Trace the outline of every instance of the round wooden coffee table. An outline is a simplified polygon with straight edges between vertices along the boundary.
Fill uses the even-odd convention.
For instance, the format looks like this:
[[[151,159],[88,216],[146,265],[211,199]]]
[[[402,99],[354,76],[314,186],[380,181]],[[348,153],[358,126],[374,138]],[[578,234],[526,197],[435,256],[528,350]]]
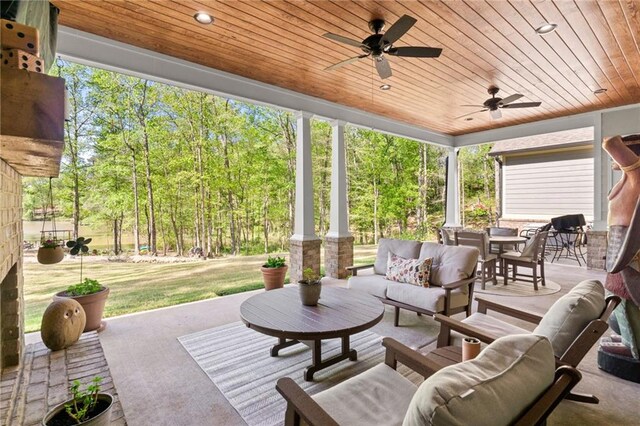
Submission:
[[[285,288],[269,291],[253,296],[242,303],[240,310],[242,321],[250,328],[264,334],[277,337],[280,341],[271,348],[271,356],[277,356],[281,349],[300,343],[304,344],[312,348],[312,363],[304,372],[304,379],[312,382],[314,373],[348,358],[354,362],[357,358],[357,352],[350,348],[350,336],[370,328],[382,319],[384,312],[384,306],[377,298],[361,292],[341,288],[323,287],[318,306],[305,306],[301,303],[297,286],[290,286]],[[321,350],[321,340],[334,338],[342,338],[342,350],[340,354],[323,360]]]

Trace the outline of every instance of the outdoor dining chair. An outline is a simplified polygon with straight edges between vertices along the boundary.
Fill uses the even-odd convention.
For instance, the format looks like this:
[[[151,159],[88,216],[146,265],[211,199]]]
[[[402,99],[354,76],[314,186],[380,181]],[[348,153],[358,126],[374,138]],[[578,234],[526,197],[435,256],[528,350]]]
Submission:
[[[527,241],[522,252],[510,251],[501,254],[504,270],[504,285],[508,285],[509,269],[510,265],[512,268],[512,280],[514,281],[519,277],[531,278],[534,288],[534,290],[538,291],[538,281],[541,281],[542,286],[546,285],[544,268],[545,256],[544,257],[546,242],[549,232],[538,232],[534,237]],[[531,268],[533,274],[529,275],[523,274],[518,272],[518,267],[522,267]]]
[[[486,233],[490,236],[518,236],[518,228],[498,227],[486,227]],[[495,254],[500,254],[500,247],[495,244],[490,244],[490,253]],[[511,251],[516,251],[516,246],[512,245],[504,245],[502,250]]]
[[[480,266],[477,270],[477,275],[481,282],[481,287],[484,291],[486,281],[490,280],[497,286],[496,269],[498,255],[489,253],[489,246],[488,237],[485,232],[461,231],[457,231],[455,234],[455,245],[460,246],[468,246],[477,248],[480,253],[478,260]]]

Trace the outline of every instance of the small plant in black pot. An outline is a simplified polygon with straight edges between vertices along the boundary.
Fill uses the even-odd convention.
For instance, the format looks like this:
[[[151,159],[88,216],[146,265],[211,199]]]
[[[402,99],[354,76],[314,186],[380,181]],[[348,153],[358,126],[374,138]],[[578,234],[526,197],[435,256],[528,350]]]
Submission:
[[[104,309],[109,292],[109,288],[102,285],[96,280],[85,277],[83,282],[83,258],[85,254],[89,252],[89,244],[93,240],[90,238],[79,237],[76,241],[70,240],[65,244],[70,250],[70,255],[80,255],[80,282],[69,286],[67,290],[57,293],[53,298],[73,298],[81,304],[86,314],[86,325],[83,332],[95,330],[101,331],[106,327],[106,323],[102,321]]]
[[[71,386],[71,391],[73,398],[55,407],[49,411],[41,423],[47,426],[98,425],[108,425],[110,421],[113,398],[110,394],[100,392],[101,377],[95,377],[83,392],[80,389],[80,382],[76,379]]]
[[[303,279],[298,282],[299,286],[300,296],[303,305],[310,306],[316,306],[320,297],[321,291],[321,275],[317,273],[311,268],[305,268],[303,271]]]

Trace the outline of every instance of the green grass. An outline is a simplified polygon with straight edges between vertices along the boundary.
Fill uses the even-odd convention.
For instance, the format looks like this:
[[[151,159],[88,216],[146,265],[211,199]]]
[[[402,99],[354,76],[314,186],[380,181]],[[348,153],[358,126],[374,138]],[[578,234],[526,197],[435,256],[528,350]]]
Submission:
[[[149,263],[125,263],[102,261],[89,257],[85,258],[83,276],[93,278],[110,288],[110,294],[105,309],[105,317],[110,317],[228,295],[263,288],[260,266],[265,262],[266,255],[223,257],[222,258],[190,263],[157,264]],[[26,332],[32,332],[40,329],[42,315],[55,293],[64,290],[70,285],[79,282],[79,259],[66,259],[55,265],[41,265],[33,259],[26,259],[24,266],[25,327]],[[355,264],[373,263],[375,256],[375,246],[357,246],[354,251]]]

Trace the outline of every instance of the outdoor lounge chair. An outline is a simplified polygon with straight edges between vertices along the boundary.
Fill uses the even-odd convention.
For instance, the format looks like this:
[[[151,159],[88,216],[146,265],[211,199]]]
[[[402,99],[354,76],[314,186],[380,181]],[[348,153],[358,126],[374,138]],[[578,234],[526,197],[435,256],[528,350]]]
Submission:
[[[305,424],[327,426],[360,424],[383,425],[435,425],[454,424],[495,425],[543,425],[545,420],[581,378],[581,374],[571,366],[561,366],[556,369],[551,345],[545,337],[530,335],[518,335],[498,339],[473,360],[440,369],[425,356],[390,338],[385,338],[382,343],[386,350],[385,362],[313,396],[308,395],[297,383],[288,377],[279,379],[275,387],[286,400],[285,426]],[[425,381],[418,387],[396,371],[398,361],[424,377]]]
[[[600,282],[595,280],[587,280],[578,284],[568,293],[556,301],[544,316],[520,310],[477,297],[478,311],[461,321],[440,315],[435,316],[436,321],[442,323],[437,346],[442,347],[458,343],[462,336],[474,337],[487,344],[502,336],[513,334],[530,333],[526,330],[486,314],[490,310],[538,325],[531,333],[547,336],[552,343],[557,365],[577,366],[592,347],[608,329],[607,322],[611,314],[620,302],[619,296],[604,297],[604,288]],[[583,402],[597,403],[598,399],[591,395],[578,395],[572,394],[571,399]]]

